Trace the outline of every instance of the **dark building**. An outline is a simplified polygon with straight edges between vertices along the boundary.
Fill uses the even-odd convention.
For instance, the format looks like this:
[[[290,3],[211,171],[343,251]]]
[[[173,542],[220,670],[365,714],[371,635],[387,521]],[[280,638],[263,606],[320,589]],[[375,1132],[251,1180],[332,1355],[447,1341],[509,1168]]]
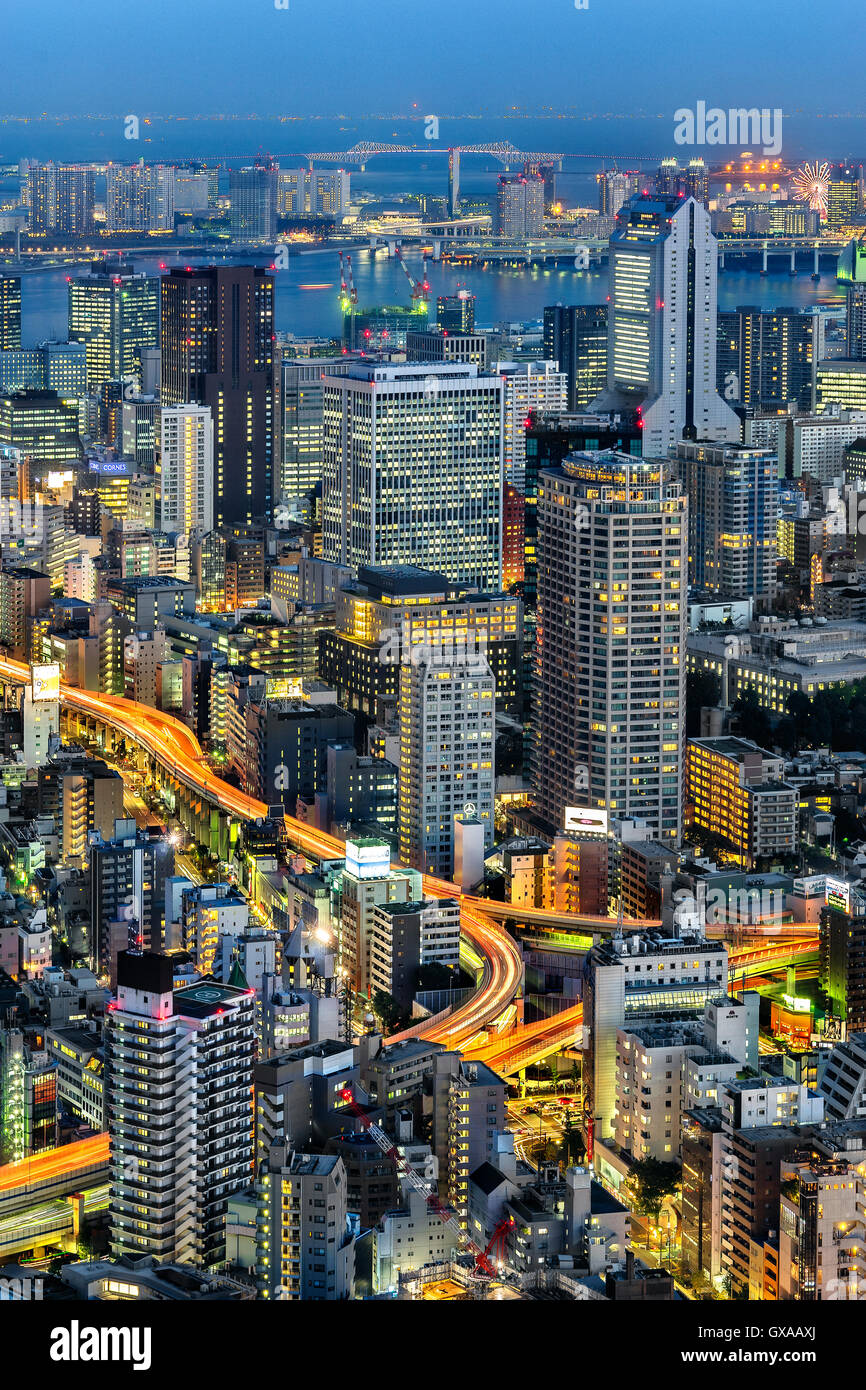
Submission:
[[[738,306],[736,310],[718,313],[717,325],[716,388],[729,404],[773,408],[794,401],[801,410],[813,410],[817,361],[824,356],[823,323],[820,314],[788,306],[765,312],[755,306]]]
[[[21,349],[21,278],[0,273],[0,351]]]
[[[293,808],[299,796],[309,801],[326,789],[327,769],[327,748],[330,743],[351,743],[354,736],[354,720],[351,714],[333,704],[312,704],[300,699],[283,699],[248,703],[245,710],[247,749],[247,762],[245,770],[245,792],[270,806],[280,803]]]
[[[269,513],[273,499],[274,437],[274,279],[268,272],[254,266],[174,268],[162,279],[162,357],[161,400],[164,407],[189,402],[211,407],[214,427],[214,518],[217,527],[248,523]]]
[[[240,242],[251,241],[275,242],[277,226],[277,172],[274,166],[258,165],[250,168],[232,169],[229,173],[229,187],[231,206],[231,231],[232,239]]]
[[[837,1018],[845,1021],[849,1032],[866,1030],[866,915],[852,915],[832,907],[827,907],[822,911],[820,923],[819,979],[827,1011]]]
[[[457,295],[440,296],[437,300],[437,325],[446,333],[467,334],[475,333],[475,323],[476,297],[465,291],[458,291]]]
[[[712,1267],[714,1182],[713,1169],[721,1143],[722,1120],[721,1110],[714,1107],[684,1112],[682,1124],[682,1252],[683,1264],[689,1273],[710,1280],[715,1276]]]
[[[566,374],[568,386],[568,410],[573,411],[581,410],[604,391],[606,384],[607,366],[608,316],[607,305],[557,305],[545,307],[543,318],[543,359],[559,361],[560,370]]]
[[[174,849],[165,837],[136,831],[135,821],[116,822],[114,838],[107,842],[97,834],[91,843],[89,865],[91,924],[90,957],[95,973],[109,976],[115,983],[117,955],[122,950],[157,952],[162,951],[165,895],[165,880],[174,874]]]

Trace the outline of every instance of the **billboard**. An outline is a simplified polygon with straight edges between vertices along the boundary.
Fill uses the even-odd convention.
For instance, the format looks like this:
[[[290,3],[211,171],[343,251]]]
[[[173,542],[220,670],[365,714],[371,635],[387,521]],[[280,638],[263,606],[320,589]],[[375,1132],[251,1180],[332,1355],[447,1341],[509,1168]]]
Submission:
[[[48,665],[31,665],[31,682],[32,698],[34,702],[45,701],[58,701],[60,697],[60,667],[56,664]]]
[[[345,864],[347,873],[359,879],[381,878],[390,871],[390,850],[387,843],[368,840],[355,841],[347,840]]]
[[[827,876],[825,882],[825,905],[849,914],[850,911],[850,885],[845,881]]]
[[[564,814],[564,828],[565,832],[593,834],[606,837],[608,833],[608,812],[599,809],[584,807],[566,807]]]

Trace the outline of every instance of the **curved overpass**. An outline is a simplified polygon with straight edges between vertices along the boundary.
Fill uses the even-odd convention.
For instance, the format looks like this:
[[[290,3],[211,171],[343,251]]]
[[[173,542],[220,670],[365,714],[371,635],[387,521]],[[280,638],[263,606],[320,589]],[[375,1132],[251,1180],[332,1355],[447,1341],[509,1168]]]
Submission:
[[[167,771],[233,816],[249,820],[268,817],[268,806],[225,782],[205,766],[201,746],[190,729],[174,717],[119,696],[94,693],[63,683],[60,688],[62,705],[81,714],[93,716],[150,752]],[[439,1026],[408,1031],[410,1036],[429,1036],[455,1047],[498,1017],[516,995],[522,979],[522,961],[519,951],[505,930],[482,916],[483,899],[465,899],[454,883],[426,874],[422,879],[426,895],[461,898],[461,932],[485,963],[480,988]],[[343,858],[346,846],[340,840],[286,814],[285,822],[291,843],[313,858]],[[30,677],[29,666],[3,657],[0,661],[0,679],[26,685]]]
[[[521,907],[462,894],[453,882],[425,874],[422,879],[426,895],[461,899],[461,934],[483,961],[481,984],[474,994],[445,1019],[427,1021],[390,1038],[389,1044],[412,1036],[439,1042],[452,1049],[464,1048],[499,1017],[516,996],[522,980],[522,956],[497,919],[527,915]],[[63,683],[60,698],[67,708],[95,717],[150,752],[168,772],[233,816],[250,819],[267,818],[268,806],[227,783],[204,765],[202,748],[190,728],[172,716],[121,697],[90,692]],[[574,1041],[582,1022],[582,1006],[572,1007],[549,1019],[522,1026],[500,1038],[488,1039],[471,1048],[471,1055],[509,1074]],[[775,962],[778,966],[816,950],[818,938],[803,936],[793,941],[762,941],[731,953],[731,964],[741,974]],[[285,822],[290,842],[312,858],[343,858],[346,846],[338,839],[286,814]],[[617,926],[608,918],[573,916],[533,908],[532,921],[608,932]],[[0,659],[0,679],[27,684],[30,676],[28,665],[5,658]],[[659,926],[660,922],[627,923],[623,925]]]

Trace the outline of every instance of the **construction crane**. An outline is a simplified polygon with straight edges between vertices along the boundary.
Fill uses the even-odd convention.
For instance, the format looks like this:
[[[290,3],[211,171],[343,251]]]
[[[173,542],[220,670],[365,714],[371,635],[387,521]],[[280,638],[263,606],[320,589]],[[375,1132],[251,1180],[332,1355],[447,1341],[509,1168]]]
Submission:
[[[398,243],[395,248],[395,256],[399,261],[409,282],[413,304],[427,312],[429,308],[429,301],[431,293],[431,286],[428,278],[426,253],[423,262],[423,280],[419,282],[415,280],[404,260],[402,246]]]
[[[436,1214],[444,1225],[452,1229],[459,1246],[475,1259],[474,1277],[496,1278],[515,1273],[508,1268],[505,1258],[507,1233],[514,1223],[512,1217],[503,1218],[497,1225],[486,1247],[482,1249],[464,1230],[453,1210],[441,1201],[424,1180],[406,1161],[391,1138],[372,1121],[356,1100],[350,1087],[346,1087],[340,1093],[365,1130],[384,1154],[394,1162],[402,1178],[424,1195],[426,1203]],[[494,1262],[490,1257],[495,1250]]]

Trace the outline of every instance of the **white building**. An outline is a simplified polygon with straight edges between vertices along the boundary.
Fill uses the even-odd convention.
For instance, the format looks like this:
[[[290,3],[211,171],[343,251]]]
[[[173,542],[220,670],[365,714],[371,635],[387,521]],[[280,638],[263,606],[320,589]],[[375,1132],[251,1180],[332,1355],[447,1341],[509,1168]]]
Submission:
[[[161,416],[161,523],[163,531],[187,534],[195,529],[207,534],[213,529],[214,509],[213,495],[214,449],[214,431],[211,409],[207,406],[184,404],[163,409]]]
[[[340,969],[353,988],[371,996],[371,951],[374,915],[377,906],[386,903],[403,903],[416,901],[422,896],[420,875],[414,870],[392,870],[390,866],[390,850],[387,842],[368,837],[347,840],[345,867],[342,877],[342,911],[340,927],[339,956]]]
[[[500,361],[492,369],[503,378],[505,385],[504,412],[504,480],[523,494],[525,486],[526,429],[530,413],[545,414],[560,414],[568,409],[568,381],[566,373],[560,370],[558,362],[530,360],[518,363]]]
[[[352,1298],[354,1288],[355,1244],[348,1220],[346,1171],[339,1156],[294,1152],[284,1144],[272,1145],[257,1177],[256,1250],[256,1278],[260,1298],[283,1301],[334,1301]]]
[[[373,1234],[373,1274],[374,1290],[384,1292],[397,1287],[401,1273],[420,1269],[429,1264],[439,1263],[448,1258],[452,1249],[459,1248],[455,1231],[427,1201],[423,1192],[413,1189],[408,1192],[404,1206],[385,1213]]]
[[[492,847],[494,827],[495,680],[484,657],[474,657],[470,662],[441,665],[425,661],[400,667],[399,713],[401,746],[398,815],[400,854],[402,861],[421,871],[451,877],[454,868],[455,822],[459,815],[475,816],[483,823],[485,848]]]
[[[217,1265],[225,1259],[225,1212],[228,1195],[248,1184],[253,1157],[251,1099],[254,1026],[252,994],[208,981],[174,991],[171,959],[165,955],[120,953],[117,1000],[108,1007],[106,1032],[108,1086],[106,1095],[110,1140],[110,1215],[112,1255],[135,1254],[205,1266]]]
[[[412,564],[487,590],[499,591],[501,579],[502,424],[504,384],[498,376],[481,375],[474,364],[355,366],[344,376],[324,378],[323,559],[351,566]]]
[[[707,209],[694,199],[644,194],[621,207],[610,243],[610,287],[607,388],[589,408],[599,410],[640,410],[643,427],[642,457],[661,458],[683,438],[740,442],[740,420],[716,391],[717,271],[718,250]]]

